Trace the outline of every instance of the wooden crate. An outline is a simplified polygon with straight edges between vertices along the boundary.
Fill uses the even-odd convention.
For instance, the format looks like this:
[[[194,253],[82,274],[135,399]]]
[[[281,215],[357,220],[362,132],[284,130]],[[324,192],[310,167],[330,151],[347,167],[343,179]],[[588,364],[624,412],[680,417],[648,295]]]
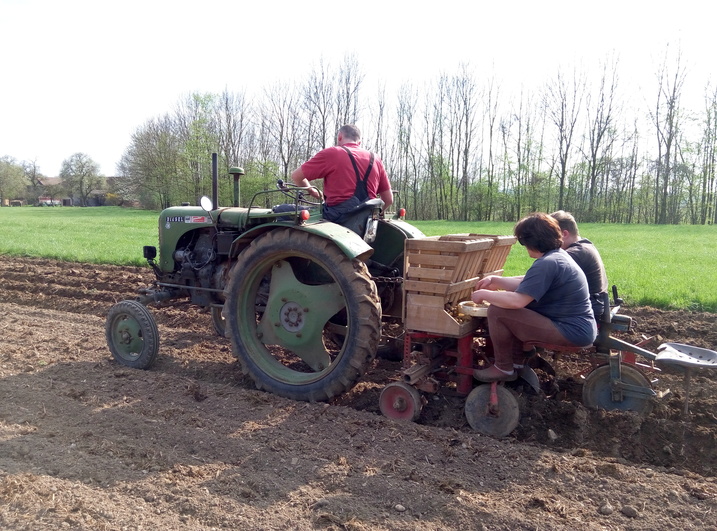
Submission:
[[[469,234],[470,237],[490,238],[494,240],[494,244],[484,264],[484,268],[480,273],[485,276],[492,274],[502,275],[504,266],[509,253],[512,247],[517,241],[516,236],[505,236],[478,234]]]
[[[469,300],[478,280],[488,272],[500,274],[506,257],[515,238],[488,235],[457,234],[405,240],[404,289],[404,323],[407,329],[435,333],[452,337],[461,337],[476,328],[476,319],[455,318],[455,310],[459,302]],[[497,247],[498,253],[492,252]]]

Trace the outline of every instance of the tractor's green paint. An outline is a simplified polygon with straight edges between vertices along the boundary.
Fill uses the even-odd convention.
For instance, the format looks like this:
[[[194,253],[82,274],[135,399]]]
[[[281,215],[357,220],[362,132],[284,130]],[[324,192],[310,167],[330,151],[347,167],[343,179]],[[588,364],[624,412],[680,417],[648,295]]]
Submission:
[[[198,206],[180,206],[167,208],[160,214],[159,221],[159,237],[160,257],[159,266],[162,271],[170,272],[174,270],[174,252],[180,239],[189,232],[199,229],[213,227],[212,219],[208,213]]]
[[[371,258],[380,263],[392,266],[398,266],[397,260],[403,256],[404,248],[404,243],[406,239],[420,238],[425,236],[420,230],[404,221],[403,220],[386,220],[379,223],[376,240],[373,244],[375,251]]]
[[[359,258],[365,260],[373,254],[373,248],[354,232],[342,226],[333,223],[320,221],[320,214],[313,211],[308,223],[298,225],[291,221],[276,221],[282,214],[275,214],[270,209],[233,207],[207,212],[199,206],[180,206],[165,209],[159,216],[159,269],[166,272],[174,271],[175,265],[174,252],[182,245],[178,245],[183,239],[189,241],[192,237],[191,231],[213,229],[213,220],[217,222],[217,229],[233,229],[239,231],[230,256],[234,257],[255,238],[268,230],[289,226],[295,229],[309,232],[333,241],[349,259]],[[422,234],[414,227],[402,221],[392,220],[385,223],[391,227],[379,231],[401,253],[403,239]]]
[[[364,260],[371,256],[373,248],[354,232],[339,225],[328,222],[318,221],[305,224],[297,225],[292,222],[273,222],[261,224],[242,233],[234,242],[230,256],[235,257],[258,236],[268,231],[281,227],[291,227],[296,230],[305,231],[331,240],[350,259],[358,258]]]

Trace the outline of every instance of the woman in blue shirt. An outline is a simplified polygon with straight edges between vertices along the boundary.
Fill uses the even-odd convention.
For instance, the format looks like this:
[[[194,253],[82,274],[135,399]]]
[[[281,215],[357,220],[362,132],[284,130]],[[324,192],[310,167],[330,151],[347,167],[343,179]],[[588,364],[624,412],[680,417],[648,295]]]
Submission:
[[[489,276],[479,281],[471,299],[477,303],[490,303],[487,313],[488,329],[494,351],[494,365],[486,369],[473,371],[475,379],[486,382],[512,380],[516,378],[515,368],[520,368],[524,362],[524,343],[531,341],[571,347],[592,345],[597,335],[597,329],[591,306],[588,286],[585,274],[570,256],[561,248],[562,234],[558,222],[546,213],[533,213],[520,220],[514,228],[514,234],[535,261],[525,275],[512,277]]]

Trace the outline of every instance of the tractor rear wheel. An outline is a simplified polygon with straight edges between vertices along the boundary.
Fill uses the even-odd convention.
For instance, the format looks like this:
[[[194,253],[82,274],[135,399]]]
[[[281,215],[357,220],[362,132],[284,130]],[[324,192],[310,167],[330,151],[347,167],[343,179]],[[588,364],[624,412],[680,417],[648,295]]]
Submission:
[[[375,356],[380,335],[381,308],[376,289],[363,262],[350,259],[330,240],[297,229],[275,229],[257,238],[239,257],[225,292],[224,314],[234,355],[239,359],[243,372],[251,377],[259,388],[287,398],[306,401],[324,401],[351,389],[364,373]]]
[[[132,300],[125,300],[116,304],[109,310],[106,322],[106,339],[110,350],[116,360],[126,366],[139,369],[147,369],[152,365],[159,351],[159,334],[155,319],[147,308],[139,302]]]

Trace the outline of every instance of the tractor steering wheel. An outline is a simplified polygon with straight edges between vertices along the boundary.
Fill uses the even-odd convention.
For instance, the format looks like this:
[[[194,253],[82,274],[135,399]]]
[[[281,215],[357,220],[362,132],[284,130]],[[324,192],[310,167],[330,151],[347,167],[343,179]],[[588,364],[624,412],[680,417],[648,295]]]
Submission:
[[[309,187],[318,191],[320,198],[316,199],[308,193],[309,188],[301,187],[294,184],[285,183],[282,179],[277,179],[277,189],[281,191],[286,197],[290,199],[292,203],[303,205],[320,206],[323,201],[323,194],[317,187]],[[311,199],[305,199],[307,194]]]

